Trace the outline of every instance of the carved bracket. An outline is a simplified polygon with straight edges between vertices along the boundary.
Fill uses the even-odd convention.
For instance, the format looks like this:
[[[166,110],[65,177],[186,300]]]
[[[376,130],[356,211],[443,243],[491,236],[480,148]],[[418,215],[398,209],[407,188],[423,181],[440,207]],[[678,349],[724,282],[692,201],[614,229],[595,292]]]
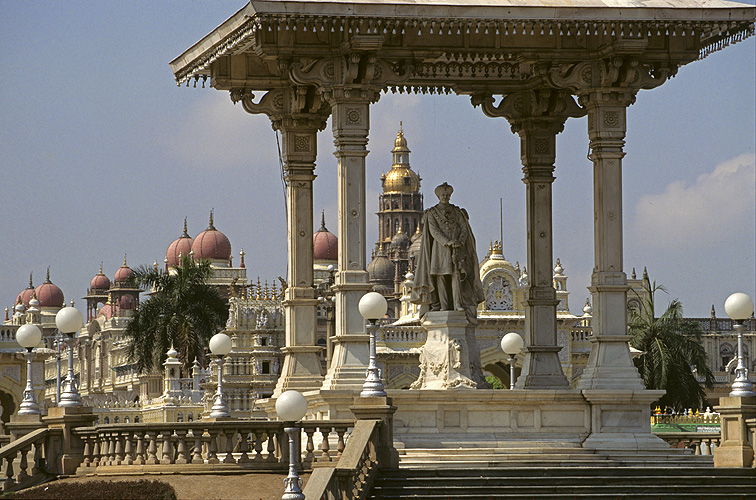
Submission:
[[[306,120],[310,121],[314,120],[318,129],[322,131],[325,127],[327,118],[330,113],[330,108],[313,86],[298,85],[293,87],[272,90],[265,93],[258,103],[254,103],[255,95],[249,89],[235,89],[230,92],[231,101],[235,104],[240,101],[244,110],[252,114],[264,114],[272,120],[274,129],[280,129],[283,120],[290,120],[299,121]]]
[[[369,53],[353,51],[346,55],[331,58],[321,59],[304,64],[300,62],[291,63],[289,67],[289,74],[292,81],[301,85],[314,85],[325,88],[343,86],[368,86],[378,88],[383,88],[389,85],[400,85],[407,81],[412,72],[413,66],[409,64],[393,64],[383,59],[378,58],[374,53]]]
[[[505,95],[499,104],[495,106],[493,96],[489,95],[472,95],[471,100],[473,106],[480,106],[484,114],[489,117],[505,117],[511,125],[513,132],[518,133],[525,129],[554,129],[555,134],[561,131],[567,118],[574,117],[581,117],[586,114],[586,110],[580,107],[568,91],[545,88],[535,90],[519,92]]]
[[[636,56],[629,56],[621,57],[618,56],[600,60],[550,66],[546,65],[539,65],[536,70],[551,86],[561,89],[566,89],[576,92],[582,92],[601,89],[606,90],[614,88],[623,92],[636,92],[641,89],[652,89],[659,86],[676,74],[678,67],[674,65],[656,65],[641,63]]]

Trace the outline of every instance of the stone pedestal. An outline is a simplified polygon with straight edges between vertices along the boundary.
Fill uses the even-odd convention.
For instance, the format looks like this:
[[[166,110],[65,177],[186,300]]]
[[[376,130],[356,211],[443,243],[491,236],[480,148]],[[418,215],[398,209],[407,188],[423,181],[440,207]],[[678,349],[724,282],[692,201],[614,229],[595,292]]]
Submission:
[[[5,426],[11,438],[11,442],[16,440],[25,435],[37,429],[45,426],[39,414],[33,415],[21,415],[15,414],[10,416],[10,421]]]
[[[650,425],[650,404],[664,394],[664,390],[583,390],[582,394],[591,406],[591,433],[583,443],[583,448],[606,452],[616,451],[621,453],[633,451],[642,452],[648,452],[656,450],[667,450],[671,447],[664,441],[653,434]]]
[[[427,338],[420,355],[420,374],[416,382],[412,384],[411,389],[473,389],[478,386],[472,379],[470,369],[470,347],[467,342],[466,337],[467,320],[464,311],[432,311],[427,313],[422,325],[427,331]]]
[[[41,420],[51,429],[62,429],[62,438],[60,442],[60,448],[55,455],[56,462],[54,466],[59,474],[72,475],[83,461],[84,441],[72,431],[76,428],[91,426],[97,417],[93,413],[91,407],[53,407],[48,410],[48,415]]]
[[[746,420],[756,417],[756,397],[749,396],[747,397],[724,397],[720,399],[720,405],[714,408],[720,413],[721,437],[721,443],[714,451],[714,467],[752,467],[754,463],[754,444],[749,441]]]
[[[354,399],[354,405],[350,406],[351,411],[357,420],[380,420],[382,423],[379,433],[379,443],[377,449],[377,457],[379,468],[398,468],[398,452],[394,446],[393,429],[393,416],[397,409],[392,403],[392,399],[388,397],[359,397]]]

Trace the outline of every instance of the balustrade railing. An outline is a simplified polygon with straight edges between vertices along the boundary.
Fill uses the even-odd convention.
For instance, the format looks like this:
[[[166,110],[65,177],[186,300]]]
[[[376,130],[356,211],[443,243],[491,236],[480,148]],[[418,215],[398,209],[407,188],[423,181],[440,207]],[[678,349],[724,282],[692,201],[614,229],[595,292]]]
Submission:
[[[128,472],[136,469],[146,472],[157,472],[179,464],[198,470],[254,469],[270,471],[285,471],[288,464],[288,448],[282,422],[274,421],[232,420],[228,421],[203,421],[172,423],[111,424],[74,429],[84,442],[84,458],[79,472],[91,473]],[[338,459],[344,449],[348,430],[355,424],[350,420],[328,421],[307,421],[302,423],[303,433],[306,437],[306,445],[298,462],[306,469]],[[315,452],[316,445],[320,448]]]
[[[322,467],[314,469],[304,489],[305,498],[320,500],[362,500],[367,498],[378,471],[377,449],[379,442],[379,430],[382,423],[377,420],[358,420],[354,425],[353,431],[337,463],[327,467]]]
[[[666,432],[662,433],[657,433],[656,436],[662,438],[665,442],[669,443],[672,448],[683,448],[692,449],[695,455],[712,455],[717,446],[719,446],[721,437],[719,433],[689,432]]]
[[[63,433],[61,429],[39,428],[0,448],[0,462],[2,466],[3,474],[2,491],[7,492],[29,487],[41,483],[57,473],[55,466],[57,462],[57,457],[60,453],[60,445]]]
[[[378,341],[386,344],[399,343],[417,343],[421,344],[425,342],[427,333],[421,326],[380,326],[378,333]]]

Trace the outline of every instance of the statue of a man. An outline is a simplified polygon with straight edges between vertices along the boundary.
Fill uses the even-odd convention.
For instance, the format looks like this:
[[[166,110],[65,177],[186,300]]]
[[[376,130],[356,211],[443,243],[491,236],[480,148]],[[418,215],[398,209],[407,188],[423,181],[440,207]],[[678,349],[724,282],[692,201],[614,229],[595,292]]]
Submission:
[[[469,224],[467,211],[449,203],[453,188],[445,182],[437,187],[434,191],[440,203],[424,211],[422,222],[423,228],[422,243],[415,272],[414,286],[412,291],[411,302],[429,307],[430,311],[454,310],[465,311],[469,320],[474,322],[476,306],[485,299],[479,275],[479,267],[474,236]]]

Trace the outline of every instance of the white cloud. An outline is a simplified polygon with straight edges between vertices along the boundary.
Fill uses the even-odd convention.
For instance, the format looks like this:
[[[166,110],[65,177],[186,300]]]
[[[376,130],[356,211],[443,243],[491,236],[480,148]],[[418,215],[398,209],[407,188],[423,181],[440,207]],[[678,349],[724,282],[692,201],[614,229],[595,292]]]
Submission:
[[[206,167],[213,170],[238,166],[242,164],[269,168],[278,164],[275,136],[268,118],[264,115],[250,115],[243,110],[240,104],[233,105],[226,92],[211,91],[205,94],[191,106],[173,134],[167,134],[169,153],[186,164]]]
[[[672,182],[662,193],[643,196],[636,205],[630,228],[630,235],[641,240],[647,245],[670,248],[697,247],[720,244],[722,239],[753,231],[756,208],[756,154],[743,154],[716,166],[712,172],[699,176],[692,185],[683,181]]]

